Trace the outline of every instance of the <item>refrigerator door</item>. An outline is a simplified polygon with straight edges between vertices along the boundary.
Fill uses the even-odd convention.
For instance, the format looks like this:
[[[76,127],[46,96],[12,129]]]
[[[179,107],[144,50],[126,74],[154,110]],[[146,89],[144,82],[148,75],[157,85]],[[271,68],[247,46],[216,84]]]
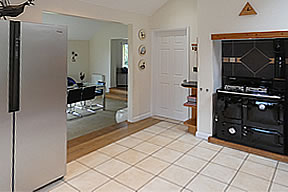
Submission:
[[[9,52],[9,22],[4,21],[0,21],[0,191],[11,191],[11,173],[12,169],[11,164],[12,158],[11,154],[12,142],[11,140],[12,136],[12,128],[11,130],[12,121],[11,114],[8,113],[8,74]]]
[[[21,33],[22,43],[22,52],[20,94],[20,112],[17,112],[16,121],[16,191],[32,191],[64,176],[65,175],[66,161],[66,96],[67,36],[65,27],[45,25],[41,24],[22,23]]]

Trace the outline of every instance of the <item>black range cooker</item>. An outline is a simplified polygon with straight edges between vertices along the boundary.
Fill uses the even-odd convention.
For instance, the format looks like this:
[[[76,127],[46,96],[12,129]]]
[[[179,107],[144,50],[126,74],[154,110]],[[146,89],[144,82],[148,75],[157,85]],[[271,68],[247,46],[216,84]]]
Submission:
[[[222,42],[223,67],[222,80],[222,88],[218,90],[214,100],[214,126],[213,133],[214,137],[228,141],[245,145],[281,154],[287,154],[287,109],[287,91],[286,59],[288,55],[285,48],[288,47],[288,39],[267,39],[263,40],[227,41]]]

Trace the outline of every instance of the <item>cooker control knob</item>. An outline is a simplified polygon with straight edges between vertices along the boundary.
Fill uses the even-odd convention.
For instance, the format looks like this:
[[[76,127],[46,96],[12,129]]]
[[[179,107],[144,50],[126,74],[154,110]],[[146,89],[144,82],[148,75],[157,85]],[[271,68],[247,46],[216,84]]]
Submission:
[[[259,106],[259,110],[264,111],[266,108],[267,107],[263,104],[260,104]]]
[[[230,127],[232,128],[228,128],[230,129],[228,130],[231,135],[235,135],[237,131],[236,130],[234,127]]]
[[[245,133],[241,134],[245,137],[247,136],[247,133]]]

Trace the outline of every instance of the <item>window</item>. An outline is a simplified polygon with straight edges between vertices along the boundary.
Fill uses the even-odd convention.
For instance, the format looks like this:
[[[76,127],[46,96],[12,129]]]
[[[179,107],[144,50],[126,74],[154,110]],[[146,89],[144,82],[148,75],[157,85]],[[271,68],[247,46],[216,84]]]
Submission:
[[[128,68],[128,54],[129,56],[128,51],[128,44],[126,43],[122,45],[122,51],[123,49],[122,54],[123,54],[122,57],[122,66],[124,69],[124,67]]]

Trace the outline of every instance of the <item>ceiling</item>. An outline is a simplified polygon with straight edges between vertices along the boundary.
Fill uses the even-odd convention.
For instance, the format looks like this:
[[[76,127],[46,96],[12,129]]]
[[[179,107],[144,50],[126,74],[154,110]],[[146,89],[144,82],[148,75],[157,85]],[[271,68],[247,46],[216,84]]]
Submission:
[[[79,0],[95,4],[96,5],[113,9],[118,10],[126,11],[135,13],[142,14],[149,16],[153,15],[157,10],[165,4],[168,0]]]
[[[101,21],[92,19],[85,18],[74,16],[63,15],[54,13],[44,12],[43,15],[43,23],[51,24],[64,25],[68,27],[68,40],[91,40],[99,30],[115,28],[119,30],[120,31],[127,31],[127,37],[128,35],[128,26],[123,24],[112,22]]]

